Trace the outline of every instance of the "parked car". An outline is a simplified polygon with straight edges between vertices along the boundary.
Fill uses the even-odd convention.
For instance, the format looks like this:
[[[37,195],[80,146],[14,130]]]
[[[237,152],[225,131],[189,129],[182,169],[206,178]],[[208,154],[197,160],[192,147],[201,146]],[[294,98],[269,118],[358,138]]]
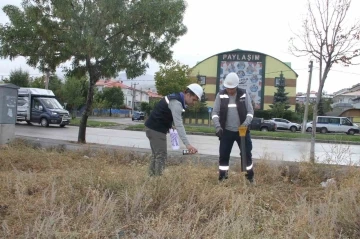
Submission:
[[[312,125],[313,121],[309,121],[311,122],[307,122],[306,125],[306,132],[312,132]]]
[[[346,117],[321,116],[317,116],[316,131],[318,132],[325,133],[329,132],[340,133],[345,133],[349,135],[354,135],[355,133],[359,133],[359,127],[358,125],[353,123]],[[306,124],[306,131],[311,133],[312,129],[312,122],[310,122]]]
[[[301,129],[301,125],[296,123],[294,123],[288,120],[280,118],[272,118],[271,121],[275,123],[277,127],[277,129],[289,130],[293,132],[300,131]]]
[[[135,111],[132,116],[132,121],[136,120],[140,121],[138,120],[144,120],[144,113],[139,111]]]
[[[270,121],[271,120],[265,120],[262,118],[258,118],[254,117],[251,123],[250,128],[252,130],[268,131],[276,131],[276,125],[275,123]]]

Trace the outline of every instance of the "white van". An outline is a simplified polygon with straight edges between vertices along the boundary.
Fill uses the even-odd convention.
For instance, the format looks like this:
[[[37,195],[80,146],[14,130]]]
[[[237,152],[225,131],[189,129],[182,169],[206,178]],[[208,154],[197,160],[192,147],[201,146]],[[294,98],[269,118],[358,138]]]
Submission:
[[[354,135],[355,133],[359,133],[359,127],[358,125],[353,123],[346,117],[321,116],[318,116],[317,119],[316,128],[317,132],[325,133],[330,132],[341,133],[345,133],[350,135]],[[306,124],[306,131],[311,133],[312,129],[312,122],[310,122]]]

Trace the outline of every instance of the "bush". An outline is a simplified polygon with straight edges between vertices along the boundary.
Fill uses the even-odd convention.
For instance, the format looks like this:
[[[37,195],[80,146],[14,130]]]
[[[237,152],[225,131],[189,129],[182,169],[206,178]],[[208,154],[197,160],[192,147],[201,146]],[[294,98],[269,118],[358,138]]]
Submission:
[[[255,110],[254,115],[254,117],[268,119],[272,118],[272,112],[269,110]]]

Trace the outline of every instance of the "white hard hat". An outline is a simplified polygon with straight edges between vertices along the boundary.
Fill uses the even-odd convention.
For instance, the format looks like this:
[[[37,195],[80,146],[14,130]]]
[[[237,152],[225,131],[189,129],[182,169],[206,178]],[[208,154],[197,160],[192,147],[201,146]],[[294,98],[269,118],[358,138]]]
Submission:
[[[238,87],[239,83],[239,78],[237,74],[233,72],[229,73],[225,78],[224,83],[223,83],[225,88],[234,88]]]
[[[187,88],[191,90],[198,98],[200,101],[203,94],[203,89],[199,84],[193,83],[187,86]]]

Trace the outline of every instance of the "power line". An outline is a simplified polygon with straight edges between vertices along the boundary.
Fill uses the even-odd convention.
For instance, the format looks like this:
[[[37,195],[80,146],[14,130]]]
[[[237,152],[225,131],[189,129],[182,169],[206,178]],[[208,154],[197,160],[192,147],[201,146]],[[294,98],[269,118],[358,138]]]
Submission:
[[[265,75],[274,73],[278,73],[292,71],[303,70],[307,70],[307,68],[301,68],[303,69],[298,69],[284,70],[277,71],[271,72],[265,72]]]
[[[350,72],[343,71],[337,70],[336,70],[331,69],[330,71],[340,72],[343,73],[356,75],[360,75],[360,73]],[[315,67],[313,68],[320,69],[319,67]]]

